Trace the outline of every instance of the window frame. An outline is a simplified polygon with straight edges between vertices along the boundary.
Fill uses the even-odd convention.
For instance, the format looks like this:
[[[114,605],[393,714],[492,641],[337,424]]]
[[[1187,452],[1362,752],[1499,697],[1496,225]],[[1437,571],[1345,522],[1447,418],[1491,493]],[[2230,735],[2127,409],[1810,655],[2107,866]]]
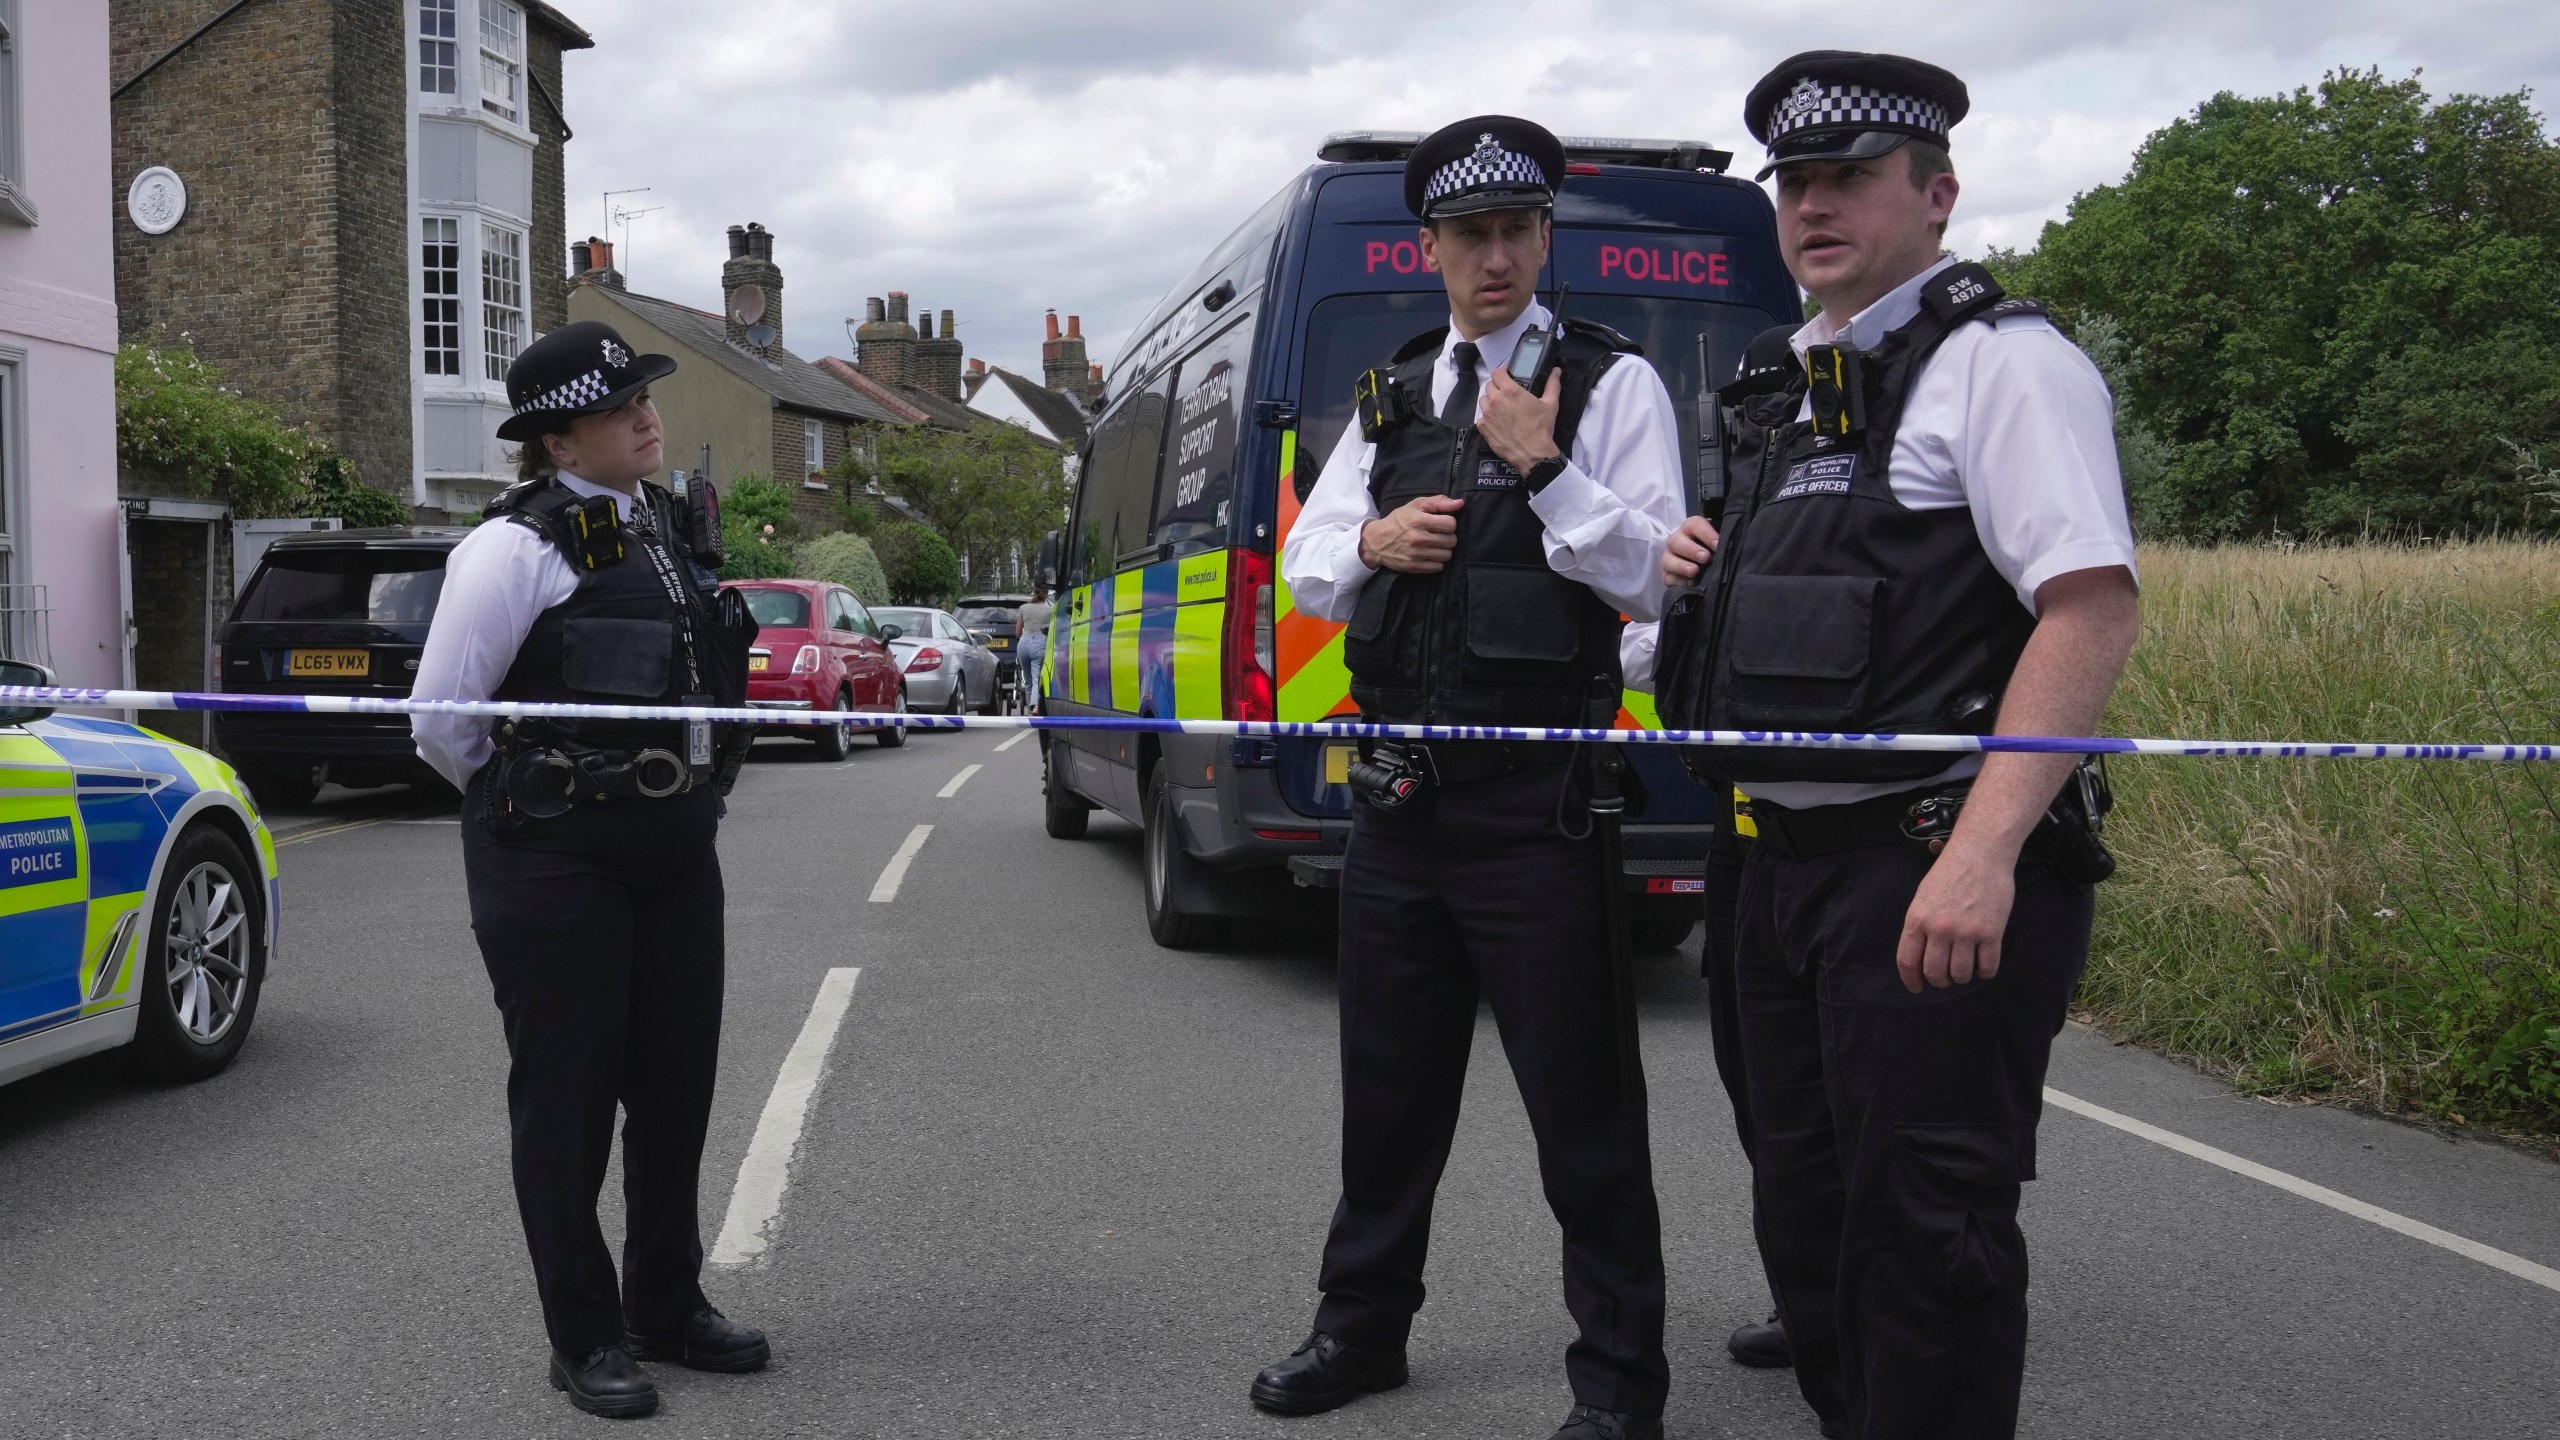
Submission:
[[[426,212],[419,216],[411,286],[419,301],[420,328],[414,339],[422,373],[431,381],[461,381],[473,373],[469,365],[473,347],[462,320],[461,275],[466,272],[465,217],[458,214]],[[452,250],[450,266],[431,268],[429,249],[439,243],[433,232],[436,226],[448,227],[442,241]],[[440,325],[449,331],[450,345],[440,347],[431,339]],[[440,293],[434,287],[430,276],[450,276],[450,288]],[[439,368],[439,359],[449,350],[452,368]],[[450,306],[449,313],[438,317],[438,306]]]
[[[34,226],[38,221],[37,210],[25,189],[25,163],[23,99],[20,58],[23,31],[18,0],[0,0],[0,222]]]
[[[481,283],[481,322],[482,352],[480,372],[488,381],[503,385],[507,368],[528,342],[528,302],[524,256],[528,238],[525,232],[479,217],[479,272]],[[491,322],[502,317],[511,318],[512,324],[505,329],[506,354],[500,356],[491,342],[501,336],[500,327]],[[493,285],[513,288],[513,304],[491,298],[490,292]],[[492,261],[512,265],[513,275],[492,274]]]
[[[1244,451],[1244,430],[1258,334],[1253,314],[1244,311],[1214,333],[1190,344],[1167,373],[1172,376],[1164,438],[1160,442],[1155,490],[1149,508],[1149,539],[1170,558],[1228,547],[1234,519],[1234,505],[1240,488],[1237,474]],[[1170,503],[1185,465],[1179,453],[1179,438],[1200,428],[1195,424],[1186,426],[1181,417],[1181,403],[1204,376],[1195,375],[1195,366],[1212,355],[1229,363],[1229,393],[1222,408],[1227,432],[1223,445],[1204,452],[1200,459],[1222,452],[1227,466],[1224,510],[1201,531],[1169,542],[1163,536],[1178,512]]]
[[[19,528],[27,514],[31,498],[28,492],[25,455],[26,433],[23,410],[24,380],[28,352],[15,346],[0,346],[0,604],[4,604],[9,587],[29,583],[21,574],[22,532]],[[0,634],[0,646],[10,638]]]
[[[804,472],[803,488],[822,491],[828,488],[825,476],[825,420],[814,416],[804,416],[802,420]]]
[[[510,125],[530,128],[526,115],[526,14],[513,0],[477,0],[474,29],[478,104],[483,111]],[[488,82],[493,63],[509,82],[510,92],[503,101],[493,96]],[[499,16],[511,23],[498,26],[498,37],[512,44],[512,52],[491,49],[491,16]]]
[[[417,77],[414,94],[447,97],[460,104],[460,10],[463,0],[414,0]],[[441,33],[430,33],[430,17],[440,17],[444,24]],[[442,46],[443,53],[440,59],[431,59],[429,46]],[[438,89],[430,82],[439,72],[445,84]]]

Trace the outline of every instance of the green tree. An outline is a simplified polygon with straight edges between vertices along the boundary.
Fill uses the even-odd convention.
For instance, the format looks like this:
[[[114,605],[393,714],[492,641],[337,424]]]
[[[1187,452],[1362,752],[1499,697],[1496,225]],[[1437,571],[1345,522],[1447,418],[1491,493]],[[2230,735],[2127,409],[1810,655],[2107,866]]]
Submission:
[[[725,561],[719,573],[722,579],[750,579],[793,575],[792,548],[801,526],[791,512],[789,492],[769,475],[752,472],[738,476],[720,494],[722,535]]]
[[[2137,518],[2153,529],[2199,538],[2379,530],[2436,533],[2560,525],[2560,511],[2538,497],[2517,458],[2543,466],[2560,457],[2560,154],[2525,92],[2431,102],[2417,80],[2340,69],[2314,87],[2262,99],[2222,93],[2144,141],[2125,181],[2081,195],[2029,255],[1991,257],[2015,290],[2043,298],[2112,371],[2121,417],[2154,447],[2132,489]]]
[[[195,492],[226,502],[238,516],[337,516],[351,527],[405,524],[411,518],[408,505],[394,495],[363,485],[346,459],[308,433],[285,424],[272,409],[225,386],[219,371],[184,347],[137,341],[121,345],[115,361],[118,455],[124,465],[163,476]]]
[[[944,537],[925,525],[910,521],[881,525],[871,538],[897,604],[941,605],[956,593],[961,582],[957,554]]]
[[[1018,547],[1027,556],[1047,531],[1059,525],[1068,497],[1060,452],[1013,425],[990,421],[959,433],[918,426],[882,429],[877,440],[877,465],[881,486],[909,502],[957,553],[968,555],[972,574],[986,575],[1009,560]],[[890,561],[893,584],[899,567]]]
[[[796,572],[804,577],[844,585],[867,605],[893,604],[893,592],[883,566],[871,543],[861,535],[839,532],[820,536],[799,546],[794,554]]]

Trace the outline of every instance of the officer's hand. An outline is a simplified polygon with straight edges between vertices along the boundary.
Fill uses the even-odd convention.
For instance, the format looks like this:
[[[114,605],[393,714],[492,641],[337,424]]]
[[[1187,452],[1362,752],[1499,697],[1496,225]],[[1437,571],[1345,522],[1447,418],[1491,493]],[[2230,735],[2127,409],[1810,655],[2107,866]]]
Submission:
[[[1960,834],[1938,858],[1918,888],[1908,909],[1895,960],[1902,983],[1915,995],[1926,986],[1941,988],[1994,978],[2000,966],[2001,943],[2015,895],[2014,854],[2004,862],[1964,844]]]
[[[1502,459],[1525,474],[1534,464],[1561,454],[1554,440],[1554,430],[1560,406],[1561,370],[1551,373],[1542,394],[1532,394],[1511,377],[1507,368],[1496,368],[1484,399],[1478,428],[1487,445]]]
[[[1694,582],[1720,542],[1718,533],[1714,526],[1702,516],[1690,516],[1669,536],[1661,564],[1662,577],[1665,588],[1678,588]]]
[[[1454,553],[1458,513],[1465,501],[1451,496],[1422,496],[1363,526],[1360,535],[1360,559],[1371,567],[1420,574],[1436,573],[1444,568]]]

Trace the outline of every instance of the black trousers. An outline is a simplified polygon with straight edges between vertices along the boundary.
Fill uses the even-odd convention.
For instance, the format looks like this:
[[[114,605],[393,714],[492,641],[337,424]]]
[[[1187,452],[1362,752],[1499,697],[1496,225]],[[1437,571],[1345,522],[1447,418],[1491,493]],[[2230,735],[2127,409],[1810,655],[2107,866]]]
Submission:
[[[1900,983],[1893,960],[1908,905],[1930,862],[1914,848],[1892,846],[1791,861],[1765,843],[1751,845],[1741,890],[1737,982],[1755,1149],[1755,1229],[1793,1350],[1800,1388],[1817,1413],[1862,1440],[1957,1440],[2014,1434],[2024,1365],[2028,1258],[2017,1216],[2022,1184],[2034,1177],[2036,1130],[2050,1049],[2088,954],[2093,891],[2022,868],[1996,978],[1912,995]]]
[[[715,1078],[724,978],[722,877],[714,843],[717,799],[708,788],[671,798],[588,804],[497,838],[477,818],[489,770],[466,793],[463,814],[465,865],[474,930],[504,1023],[511,1061],[507,1085],[514,1184],[550,1342],[573,1357],[622,1341],[627,1328],[674,1334],[703,1299],[697,1190]],[[622,1110],[626,1232],[620,1287],[595,1208],[609,1162],[616,1106]]]
[[[1338,971],[1343,1089],[1342,1191],[1324,1253],[1316,1327],[1354,1346],[1401,1346],[1424,1299],[1423,1275],[1434,1197],[1453,1141],[1480,993],[1489,1003],[1535,1136],[1544,1194],[1561,1227],[1564,1300],[1581,1333],[1565,1352],[1568,1377],[1577,1401],[1624,1413],[1659,1414],[1668,1389],[1663,1342],[1665,1282],[1645,1113],[1619,1106],[1598,845],[1560,834],[1556,810],[1570,767],[1552,766],[1442,787],[1433,797],[1392,813],[1358,805],[1341,888]]]
[[[1713,1056],[1720,1081],[1733,1113],[1738,1141],[1746,1159],[1754,1153],[1754,1138],[1748,1103],[1747,1075],[1743,1055],[1736,975],[1739,890],[1747,842],[1737,835],[1730,818],[1719,824],[1711,840],[1704,870],[1704,914],[1701,975],[1707,990]]]

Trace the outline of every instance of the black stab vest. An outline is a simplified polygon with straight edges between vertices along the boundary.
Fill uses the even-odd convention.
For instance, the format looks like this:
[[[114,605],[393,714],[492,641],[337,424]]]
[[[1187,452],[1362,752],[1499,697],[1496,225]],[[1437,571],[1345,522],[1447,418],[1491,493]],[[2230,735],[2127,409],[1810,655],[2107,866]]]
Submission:
[[[2035,621],[1980,545],[1969,506],[1914,511],[1894,497],[1887,474],[1904,406],[1922,367],[1958,325],[2045,312],[2037,302],[2007,299],[1981,266],[1950,266],[1924,287],[1921,314],[1856,358],[1847,402],[1863,412],[1863,428],[1845,437],[1816,433],[1816,424],[1796,419],[1809,389],[1802,365],[1785,391],[1746,402],[1735,432],[1734,482],[1715,555],[1696,583],[1671,598],[1663,625],[1658,697],[1666,724],[1681,728],[1864,734],[1986,733]],[[1927,778],[1943,771],[1954,757],[1930,753],[1695,747],[1684,754],[1694,774],[1715,781],[1884,783]]]
[[[1484,445],[1472,422],[1455,429],[1440,424],[1432,404],[1433,373],[1447,328],[1408,341],[1385,372],[1402,399],[1385,425],[1368,436],[1378,446],[1368,483],[1381,516],[1427,494],[1462,497],[1455,554],[1443,571],[1428,575],[1381,570],[1366,583],[1343,640],[1351,694],[1366,721],[1385,723],[1559,727],[1612,724],[1620,702],[1619,611],[1587,586],[1556,574],[1546,562],[1540,521],[1521,475]],[[1599,326],[1568,322],[1559,365],[1563,376],[1555,442],[1567,456],[1597,381],[1622,354],[1640,353],[1631,343]]]
[[[590,566],[568,515],[584,498],[551,477],[510,487],[487,506],[486,518],[525,525],[560,549],[579,579],[571,597],[537,616],[495,694],[500,700],[613,705],[679,705],[687,694],[688,673],[673,599],[645,547],[659,547],[683,586],[689,573],[681,556],[665,550],[677,504],[654,485],[643,483],[637,508],[656,515],[655,527],[625,526],[620,532],[622,556]],[[681,721],[543,721],[553,737],[607,750],[667,749],[683,754]],[[696,632],[704,625],[697,605]]]

